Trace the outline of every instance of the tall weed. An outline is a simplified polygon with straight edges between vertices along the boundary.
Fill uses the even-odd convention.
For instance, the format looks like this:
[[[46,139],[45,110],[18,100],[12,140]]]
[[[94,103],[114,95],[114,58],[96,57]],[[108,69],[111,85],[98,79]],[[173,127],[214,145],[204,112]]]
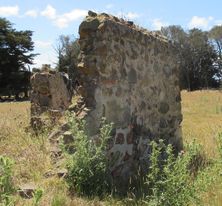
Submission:
[[[151,143],[152,151],[150,159],[150,165],[146,180],[146,186],[148,189],[148,193],[146,197],[146,202],[148,205],[163,206],[183,206],[188,205],[192,202],[196,204],[200,203],[200,193],[204,191],[210,183],[209,175],[208,177],[207,173],[207,169],[201,171],[202,168],[194,164],[198,164],[197,159],[202,152],[200,146],[195,143],[190,144],[186,146],[185,153],[183,150],[176,158],[173,153],[173,149],[171,145],[165,145],[161,140],[160,143],[153,142]],[[194,175],[193,167],[197,168]]]
[[[70,115],[68,118],[72,133],[75,137],[75,147],[76,151],[71,157],[71,159],[68,165],[68,176],[67,180],[71,190],[72,191],[76,192],[80,195],[93,196],[97,196],[101,197],[105,194],[110,193],[110,184],[108,170],[108,161],[106,153],[106,147],[108,138],[109,140],[110,132],[113,126],[110,124],[106,124],[104,119],[103,121],[102,119],[100,133],[98,137],[94,139],[94,140],[86,135],[85,129],[85,125],[84,121],[80,121]]]
[[[132,194],[133,198],[129,199],[131,204],[142,204],[152,206],[184,206],[192,204],[198,205],[200,202],[202,193],[206,190],[213,180],[210,176],[211,172],[202,148],[200,145],[194,142],[186,145],[184,150],[176,157],[172,145],[166,145],[163,140],[159,140],[158,142],[152,141],[150,145],[151,149],[151,153],[148,160],[149,168],[145,177],[138,177],[137,179],[141,181],[136,187],[141,187],[139,188],[133,188],[133,191],[139,191],[139,197],[135,192],[134,196],[130,190],[127,194]],[[106,151],[107,141],[109,138],[112,127],[112,124],[106,124],[104,120],[102,120],[100,132],[95,141],[87,136],[85,130],[84,122],[78,120],[70,115],[69,118],[69,122],[72,132],[75,137],[75,146],[76,152],[72,155],[68,165],[68,171],[69,171],[67,180],[71,191],[75,192],[80,195],[84,195],[89,197],[93,197],[97,196],[102,197],[110,195],[112,190],[111,186],[110,175],[108,171],[108,161]],[[218,147],[222,148],[222,144]]]

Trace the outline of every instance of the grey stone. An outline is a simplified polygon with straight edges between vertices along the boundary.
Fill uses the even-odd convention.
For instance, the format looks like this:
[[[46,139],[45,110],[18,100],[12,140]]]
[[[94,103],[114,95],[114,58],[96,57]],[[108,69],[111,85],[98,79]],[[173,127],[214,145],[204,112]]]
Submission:
[[[172,70],[169,66],[169,65],[166,64],[163,69],[164,73],[168,79],[172,74]]]
[[[176,102],[180,102],[181,100],[181,95],[180,94],[176,96]]]
[[[56,158],[60,158],[62,155],[62,151],[59,147],[59,146],[55,144],[56,145],[51,145],[50,149],[51,157],[55,159]]]
[[[130,27],[131,26],[135,23],[132,21],[127,21],[127,23]]]
[[[88,11],[88,15],[92,17],[96,17],[97,15],[98,14],[90,10]]]
[[[67,123],[62,124],[60,127],[61,130],[65,132],[66,130],[67,132],[70,128],[70,127],[69,123],[65,122]]]
[[[159,127],[164,129],[167,128],[168,125],[166,120],[163,118],[161,118],[159,123]]]
[[[30,80],[33,92],[31,94],[31,119],[37,121],[31,121],[32,128],[36,131],[40,129],[46,125],[43,123],[47,123],[47,126],[51,126],[50,123],[53,124],[57,123],[63,113],[69,106],[71,104],[72,92],[71,80],[65,74],[58,72],[38,72],[33,74]],[[36,119],[39,118],[39,121]]]
[[[49,136],[48,137],[48,138],[50,142],[54,142],[58,141],[58,137],[62,134],[62,131],[61,130],[58,130],[51,132]]]
[[[72,133],[73,132],[67,131],[63,134],[63,143],[66,145],[72,143],[74,141],[74,137]]]
[[[160,68],[159,67],[158,63],[156,62],[154,62],[153,67],[154,72],[158,73]]]
[[[51,100],[49,96],[44,95],[40,95],[39,97],[39,101],[40,105],[44,106],[49,107],[51,102],[50,103]]]
[[[176,117],[174,116],[170,117],[168,120],[168,124],[170,128],[174,128],[175,126]]]
[[[94,31],[97,30],[98,27],[100,23],[98,19],[88,19],[87,21],[87,19],[81,23],[79,27],[79,32],[81,35],[81,32],[85,30],[86,32],[86,30],[90,30]]]
[[[43,175],[43,177],[47,178],[51,178],[51,177],[55,176],[55,172],[50,170],[50,171],[45,172]]]
[[[63,178],[67,176],[68,172],[69,171],[65,168],[60,168],[62,169],[58,169],[56,173],[58,174],[56,175],[60,178]]]
[[[183,115],[181,114],[180,113],[177,117],[178,124],[180,124],[181,123],[183,119]]]
[[[135,70],[136,69],[130,69],[129,73],[128,74],[128,82],[131,83],[136,83],[137,81],[137,74]]]
[[[167,113],[169,110],[169,104],[165,102],[160,102],[158,109],[159,112],[163,114]]]

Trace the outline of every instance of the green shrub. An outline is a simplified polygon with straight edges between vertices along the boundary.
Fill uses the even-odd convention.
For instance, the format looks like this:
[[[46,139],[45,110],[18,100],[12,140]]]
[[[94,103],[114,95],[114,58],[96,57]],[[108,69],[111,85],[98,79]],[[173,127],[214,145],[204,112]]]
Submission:
[[[76,151],[71,157],[71,159],[68,165],[68,176],[67,180],[71,191],[77,192],[80,195],[93,196],[97,196],[101,197],[106,194],[110,192],[110,184],[108,170],[108,159],[106,153],[107,140],[109,139],[110,133],[112,126],[111,124],[105,124],[105,120],[102,119],[100,133],[98,138],[94,141],[87,136],[84,129],[85,123],[76,119],[69,115],[68,119],[71,129],[71,131],[75,137],[75,147]]]
[[[15,191],[15,189],[12,182],[12,170],[13,162],[10,158],[2,156],[0,156],[0,203],[1,203],[6,206],[13,205],[12,195]]]
[[[142,204],[152,206],[183,206],[193,204],[199,204],[201,195],[212,182],[209,170],[211,169],[208,165],[201,146],[194,142],[186,146],[184,151],[183,151],[177,156],[175,156],[172,145],[166,145],[161,139],[157,142],[151,142],[151,152],[149,160],[149,168],[146,176],[139,177],[140,172],[138,172],[136,179],[138,185],[130,188],[128,192],[133,198],[126,199],[128,203],[137,204]],[[75,146],[76,152],[72,155],[68,165],[68,176],[67,180],[71,191],[75,192],[80,195],[85,195],[89,197],[97,196],[101,197],[106,196],[111,194],[110,174],[108,172],[108,162],[106,150],[107,141],[109,138],[112,125],[106,124],[104,120],[102,122],[99,137],[96,142],[89,138],[84,130],[84,122],[76,119],[69,115],[69,122],[72,132],[75,137]]]
[[[198,167],[198,161],[197,157],[202,153],[200,145],[194,143],[187,145],[185,152],[180,153],[178,157],[175,157],[173,153],[173,149],[171,145],[165,145],[161,140],[160,143],[153,142],[151,143],[152,151],[150,159],[150,165],[148,174],[145,182],[148,189],[148,193],[146,196],[146,202],[148,205],[163,206],[181,206],[190,205],[191,202],[195,202],[197,204],[200,200],[199,198],[201,193],[205,190],[210,183],[209,178],[207,174],[207,170],[200,171],[201,167]],[[195,175],[192,169],[190,169],[194,167],[196,168]]]

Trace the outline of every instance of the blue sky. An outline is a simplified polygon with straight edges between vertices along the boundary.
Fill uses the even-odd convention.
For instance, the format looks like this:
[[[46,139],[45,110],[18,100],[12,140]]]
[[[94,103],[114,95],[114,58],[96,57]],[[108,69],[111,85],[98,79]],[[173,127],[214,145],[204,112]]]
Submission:
[[[131,1],[121,0],[117,1],[107,0],[53,0],[0,0],[0,17],[4,17],[13,23],[15,28],[19,30],[30,30],[34,31],[33,40],[35,43],[35,52],[41,54],[35,58],[35,67],[39,67],[45,63],[51,64],[52,68],[57,59],[54,48],[60,35],[74,35],[78,38],[78,27],[89,9],[98,12],[105,12],[131,20],[149,30],[153,30],[160,29],[161,26],[174,25],[180,25],[185,29],[190,29],[196,27],[205,30],[209,30],[213,25],[222,25],[222,15],[221,11],[222,5],[222,0],[213,0],[209,1],[205,0],[185,0],[181,1],[177,0],[143,0]]]

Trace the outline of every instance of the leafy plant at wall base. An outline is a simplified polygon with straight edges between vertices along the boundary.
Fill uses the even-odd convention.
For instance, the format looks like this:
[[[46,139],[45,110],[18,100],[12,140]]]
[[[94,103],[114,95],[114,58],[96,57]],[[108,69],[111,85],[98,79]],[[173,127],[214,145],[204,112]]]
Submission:
[[[190,168],[191,163],[194,163],[193,160],[201,151],[199,145],[195,144],[196,143],[191,144],[186,147],[186,152],[182,153],[176,158],[173,153],[173,149],[171,145],[164,145],[162,141],[159,144],[155,142],[151,142],[152,151],[150,159],[150,166],[146,181],[146,185],[149,191],[146,197],[147,205],[164,206],[183,206],[188,205],[192,202],[198,204],[200,200],[199,198],[200,194],[204,191],[211,182],[210,178],[207,174],[207,169],[198,172],[194,177]],[[161,157],[166,156],[166,159]]]
[[[93,196],[97,196],[101,197],[106,194],[111,190],[108,172],[108,160],[107,156],[106,151],[107,140],[109,139],[112,126],[111,124],[106,124],[104,118],[101,122],[100,134],[94,139],[87,136],[85,130],[85,121],[80,121],[73,117],[69,115],[68,120],[72,132],[75,137],[75,153],[71,156],[71,160],[68,166],[68,176],[67,180],[71,191],[75,191],[80,195]]]

